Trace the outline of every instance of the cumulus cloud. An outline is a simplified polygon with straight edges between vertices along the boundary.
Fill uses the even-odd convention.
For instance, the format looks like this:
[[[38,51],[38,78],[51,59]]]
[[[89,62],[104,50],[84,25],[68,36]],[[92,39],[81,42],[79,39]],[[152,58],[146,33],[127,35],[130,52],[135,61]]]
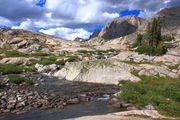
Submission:
[[[15,21],[20,20],[20,21],[28,18],[33,19],[38,19],[42,17],[46,11],[45,8],[40,8],[40,7],[33,5],[35,4],[35,0],[0,0],[0,16],[3,17],[4,17],[13,21]]]
[[[91,34],[92,33],[88,32],[85,30],[81,28],[82,29],[73,29],[62,27],[60,28],[52,28],[47,30],[41,29],[40,32],[42,32],[46,34],[57,36],[58,36],[65,39],[69,40],[73,40],[77,37],[84,38],[84,39],[88,39]]]
[[[12,29],[18,29],[31,30],[33,29],[33,21],[32,23],[31,19],[26,19],[28,20],[22,22],[22,24],[21,22],[19,26],[12,26]]]
[[[142,10],[145,12],[141,12],[139,16],[145,18],[150,17],[162,9],[167,7],[180,6],[180,0],[0,0],[0,25],[9,25],[16,29],[36,30],[38,28],[53,28],[55,29],[50,29],[42,32],[48,33],[46,32],[52,33],[57,36],[63,37],[67,39],[69,38],[71,39],[78,36],[86,38],[89,33],[87,30],[93,30],[95,25],[104,25],[111,21],[111,20],[120,16],[120,12],[124,10]],[[20,26],[14,26],[15,22],[21,22]],[[62,28],[65,30],[68,35],[60,34],[63,33]],[[77,34],[73,34],[74,31]],[[62,31],[60,32],[57,31]]]

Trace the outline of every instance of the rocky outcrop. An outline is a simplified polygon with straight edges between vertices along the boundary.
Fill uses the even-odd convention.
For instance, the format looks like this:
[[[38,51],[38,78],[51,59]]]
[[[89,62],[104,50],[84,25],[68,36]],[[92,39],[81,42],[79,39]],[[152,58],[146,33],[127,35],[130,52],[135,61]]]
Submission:
[[[119,116],[123,116],[138,115],[146,116],[156,119],[167,119],[168,117],[161,115],[158,111],[154,110],[132,110],[130,111],[121,112],[117,113],[115,113],[113,114]]]
[[[5,64],[18,63],[22,63],[26,64],[28,61],[33,60],[38,60],[38,58],[34,58],[32,57],[28,58],[24,57],[11,57],[7,58],[4,58],[0,60],[0,64]]]
[[[85,39],[78,37],[77,36],[74,40],[74,41],[81,42],[85,41]]]
[[[177,78],[178,76],[179,75],[174,72],[171,72],[171,70],[169,70],[167,66],[159,66],[144,64],[138,65],[143,68],[142,69],[139,73],[139,75],[153,76],[168,77],[166,76],[173,78]]]
[[[96,29],[95,29],[92,35],[91,35],[89,39],[95,38],[96,36],[97,38],[100,32],[100,30]]]
[[[27,31],[23,30],[13,29],[0,28],[0,48],[13,49],[21,52],[28,53],[33,53],[38,51],[49,52],[53,49],[55,50],[66,51],[76,51],[80,49],[81,47],[80,48],[81,43],[79,42],[74,41],[70,40],[66,40],[52,36],[43,34],[43,33]]]
[[[36,64],[35,67],[37,70],[37,71],[41,73],[42,72],[51,72],[57,70],[58,66],[56,64],[46,65],[45,66],[40,64]]]
[[[108,24],[103,28],[99,34],[99,37],[101,37],[105,39],[113,39],[121,37],[134,33],[137,29],[137,27],[141,24],[142,20],[141,18],[134,16],[125,16],[127,17],[118,18],[114,20]]]
[[[88,82],[106,84],[113,84],[117,85],[121,80],[135,81],[139,81],[140,79],[137,77],[133,75],[128,71],[122,68],[124,67],[114,65],[108,61],[106,60],[99,60],[95,61],[87,61],[83,62],[71,63],[66,64],[64,68],[54,74],[54,76],[61,78],[65,78],[66,80],[75,81]]]
[[[132,111],[127,111],[116,113],[109,114],[105,115],[87,116],[83,117],[75,118],[72,120],[111,120],[109,119],[118,120],[145,120],[160,119],[174,119],[176,118],[168,117],[164,116],[159,113],[158,111],[154,110],[130,110]],[[150,118],[137,117],[140,116],[145,116]]]

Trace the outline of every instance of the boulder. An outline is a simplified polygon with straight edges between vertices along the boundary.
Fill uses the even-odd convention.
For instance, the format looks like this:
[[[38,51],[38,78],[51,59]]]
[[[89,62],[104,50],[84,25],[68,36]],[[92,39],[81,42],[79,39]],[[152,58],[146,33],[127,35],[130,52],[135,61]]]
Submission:
[[[36,64],[35,67],[36,68],[38,72],[47,72],[54,71],[58,68],[56,64],[46,65],[45,66],[40,64]]]
[[[8,58],[4,58],[1,60],[0,61],[1,64],[5,64],[16,63],[18,62],[26,64],[28,61],[34,59],[34,60],[37,58],[33,58],[21,57],[10,57]]]
[[[94,83],[109,84],[113,84],[117,85],[121,80],[135,81],[139,81],[140,79],[129,72],[125,70],[119,66],[113,65],[110,61],[106,60],[96,60],[94,61],[85,61],[81,62],[71,63],[66,64],[64,68],[63,68],[59,71],[55,73],[54,74],[55,77],[63,78],[67,80],[73,81],[88,82]]]
[[[73,99],[69,99],[67,102],[67,104],[76,104],[80,103],[80,100],[77,98],[71,98]]]
[[[10,44],[15,44],[19,43],[23,41],[22,38],[13,38],[10,42]]]

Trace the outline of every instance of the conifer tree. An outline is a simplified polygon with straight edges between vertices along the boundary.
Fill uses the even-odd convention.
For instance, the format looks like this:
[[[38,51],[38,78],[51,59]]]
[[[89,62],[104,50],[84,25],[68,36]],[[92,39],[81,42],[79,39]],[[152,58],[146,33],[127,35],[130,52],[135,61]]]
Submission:
[[[140,44],[142,43],[143,37],[139,32],[137,35],[137,43]]]

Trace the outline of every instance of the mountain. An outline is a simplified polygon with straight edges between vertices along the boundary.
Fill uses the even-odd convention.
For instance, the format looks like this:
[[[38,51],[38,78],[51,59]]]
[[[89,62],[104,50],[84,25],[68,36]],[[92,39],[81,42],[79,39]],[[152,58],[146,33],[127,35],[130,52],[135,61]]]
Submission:
[[[93,33],[90,37],[89,39],[91,39],[97,37],[98,37],[99,34],[101,30],[97,29],[95,29]]]
[[[99,34],[99,37],[101,37],[105,39],[112,39],[122,37],[133,33],[137,30],[138,26],[142,24],[143,20],[143,19],[140,18],[135,16],[126,16],[124,17],[115,19],[111,22],[106,25],[101,31]]]
[[[74,41],[68,40],[64,40],[64,39],[52,36],[37,32],[34,32],[22,30],[12,29],[0,28],[0,48],[7,49],[15,50],[26,53],[33,53],[38,51],[49,52],[54,49],[57,51],[75,51],[82,48],[80,47],[81,43]]]
[[[153,22],[151,21],[155,18],[160,18],[162,28],[161,30],[162,34],[166,35],[164,34],[173,35],[176,39],[176,41],[180,40],[180,14],[179,10],[180,12],[180,7],[174,7],[172,8],[166,8],[162,10],[152,17],[143,22],[143,23],[140,27],[139,25],[138,31],[142,33],[145,31],[147,26],[148,22]]]
[[[180,39],[180,11],[180,7],[175,7],[171,8],[166,8],[162,10],[155,15],[150,18],[146,19],[143,19],[136,16],[127,16],[119,18],[117,18],[113,20],[105,26],[103,28],[100,32],[97,38],[90,39],[94,42],[93,43],[98,43],[94,41],[96,41],[98,39],[100,39],[101,43],[99,44],[101,45],[106,42],[110,40],[116,41],[115,42],[116,44],[118,40],[119,42],[119,44],[131,44],[135,42],[136,40],[136,34],[139,33],[145,33],[148,23],[153,21],[152,20],[155,18],[160,18],[162,26],[162,34],[167,34],[172,35],[174,36],[176,41],[179,41]],[[91,43],[93,42],[89,42]]]

